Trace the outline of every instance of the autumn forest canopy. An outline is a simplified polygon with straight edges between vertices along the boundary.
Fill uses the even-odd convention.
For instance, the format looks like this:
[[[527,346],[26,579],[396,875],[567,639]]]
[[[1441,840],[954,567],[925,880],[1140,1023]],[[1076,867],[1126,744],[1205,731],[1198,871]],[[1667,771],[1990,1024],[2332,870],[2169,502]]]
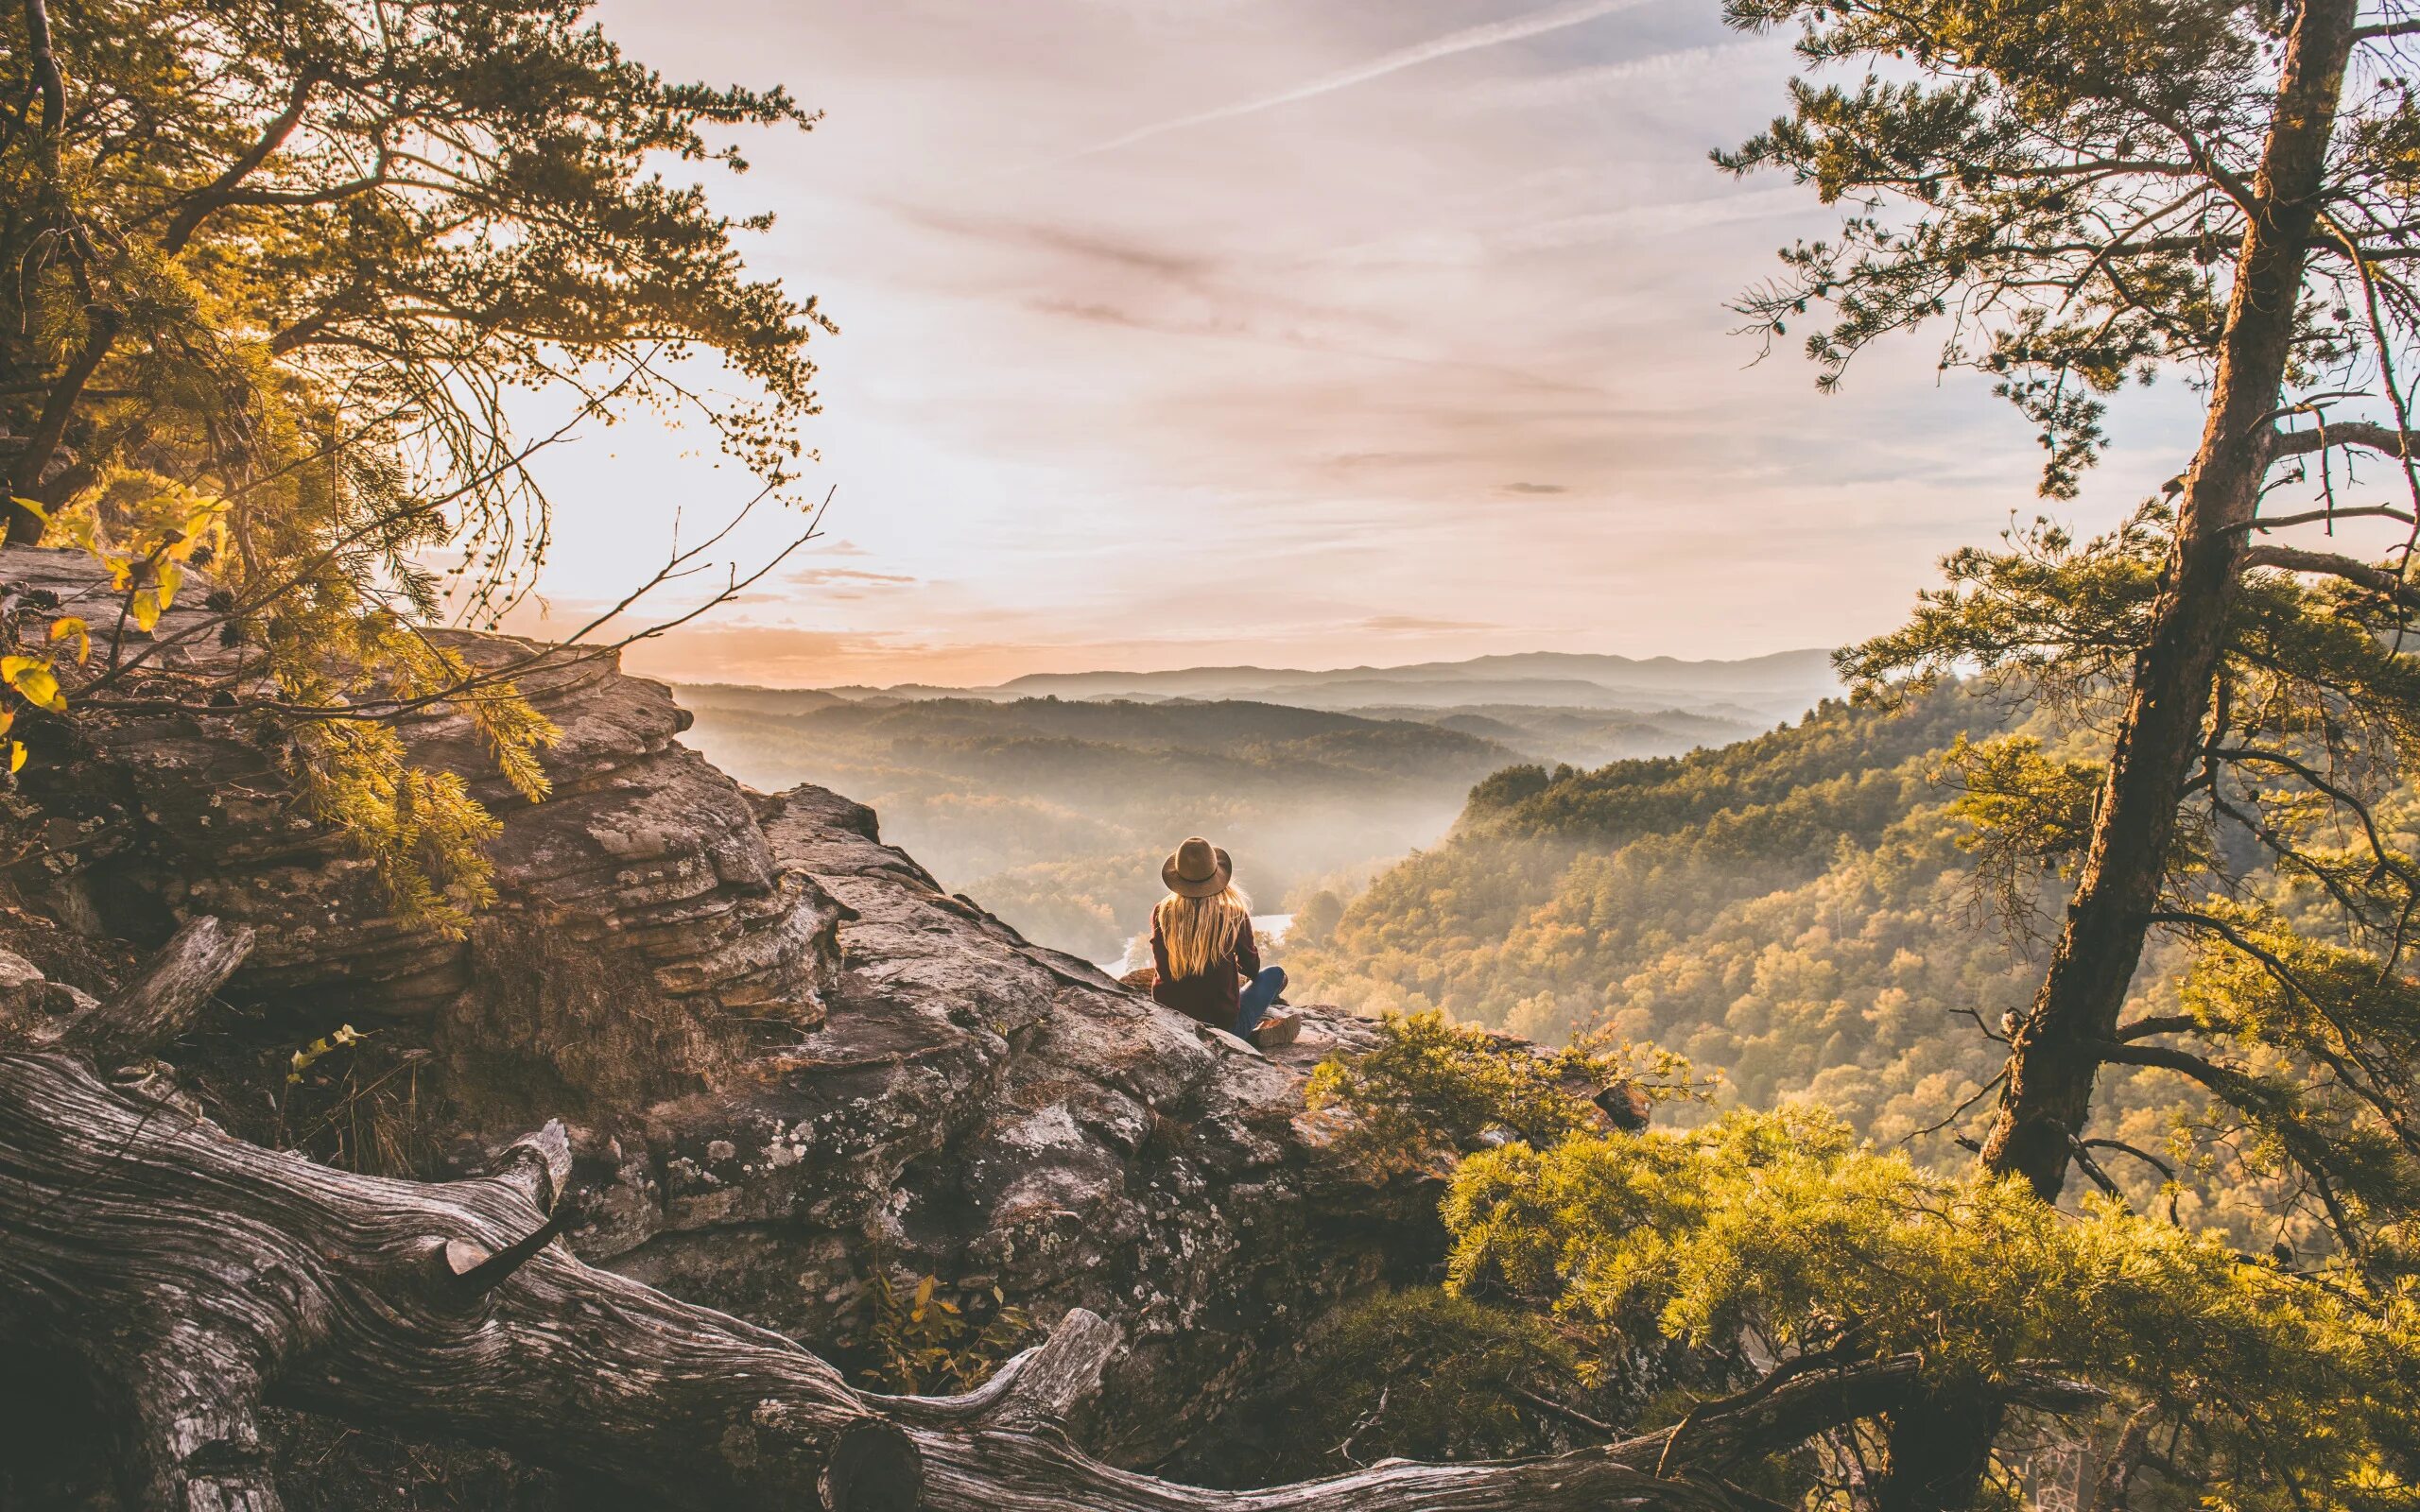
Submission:
[[[0,5],[0,1508],[338,1505],[1187,1508],[1262,1484],[1299,1508],[2420,1508],[2420,864],[2419,290],[2420,14],[2363,0],[1728,0],[1724,22],[1797,48],[1778,114],[1707,170],[1789,183],[1832,224],[1737,279],[1744,340],[1837,387],[1871,346],[1923,342],[1949,383],[1988,387],[2042,446],[2038,512],[1950,555],[1900,625],[1834,656],[1843,696],[1746,739],[1733,713],[1482,703],[1401,680],[1368,695],[845,698],[625,679],[614,653],[740,598],[788,553],[729,565],[710,554],[757,510],[814,536],[817,301],[747,266],[767,220],[717,207],[747,152],[813,150],[803,92],[673,82],[622,51],[578,0],[26,0]],[[1263,1056],[1159,1010],[1093,969],[1139,924],[1171,826],[1205,811],[1267,856],[1296,992],[1343,1008],[1315,1053]],[[580,513],[535,461],[571,434],[646,412],[678,421],[748,482],[720,516],[561,646],[499,634]],[[2172,478],[2102,529],[2067,519],[2118,441],[2172,456]],[[2190,395],[2197,432],[2121,434],[2137,385]],[[655,603],[713,563],[703,609]]]

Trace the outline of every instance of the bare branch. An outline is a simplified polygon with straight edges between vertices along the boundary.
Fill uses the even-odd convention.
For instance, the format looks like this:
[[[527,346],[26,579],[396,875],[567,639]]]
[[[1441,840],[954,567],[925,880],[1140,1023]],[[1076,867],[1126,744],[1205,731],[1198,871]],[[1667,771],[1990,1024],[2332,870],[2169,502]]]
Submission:
[[[2096,1475],[2090,1502],[2082,1512],[2123,1512],[2131,1504],[2127,1487],[2148,1451],[2150,1433],[2159,1415],[2157,1404],[2145,1404],[2129,1417],[2115,1446],[2102,1461]]]
[[[2086,1143],[2070,1133],[2069,1141],[2073,1157],[2078,1167],[2109,1197],[2125,1206],[2124,1194],[2114,1180],[2106,1174],[2093,1158]]]
[[[2274,432],[2268,452],[2272,460],[2306,455],[2339,446],[2357,447],[2399,459],[2408,454],[2420,457],[2420,433],[2402,431],[2394,427],[2363,421],[2334,421],[2308,430]]]
[[[2240,557],[2242,565],[2335,576],[2395,600],[2409,607],[2420,608],[2420,593],[2390,568],[2369,564],[2342,555],[2273,544],[2263,543],[2246,547]]]
[[[56,59],[45,0],[24,0],[28,35],[28,69],[39,92],[42,104],[41,131],[45,137],[55,134],[63,123],[66,110],[63,82]]]
[[[2114,1037],[2122,1042],[2162,1034],[2194,1032],[2202,1027],[2198,1020],[2189,1015],[2171,1015],[2145,1018],[2120,1026]]]
[[[2361,506],[2314,510],[2287,516],[2257,518],[2233,529],[2245,532],[2275,530],[2307,524],[2325,523],[2360,518],[2384,518],[2408,525],[2414,523],[2414,516],[2409,511],[2390,506]]]
[[[2083,1145],[2089,1149],[2108,1149],[2129,1155],[2157,1170],[2167,1180],[2173,1181],[2176,1177],[2175,1169],[2170,1163],[2130,1143],[2111,1138],[2083,1139]]]
[[[2239,1092],[2245,1078],[2201,1057],[2167,1046],[2104,1041],[2094,1047],[2103,1061],[2170,1071],[2187,1076],[2226,1100],[2230,1092]]]
[[[1099,1392],[1102,1372],[1124,1338],[1121,1329],[1086,1309],[1075,1307],[1066,1314],[1044,1344],[1013,1357],[973,1392],[943,1398],[898,1397],[869,1393],[866,1400],[884,1408],[900,1420],[933,1426],[957,1425],[999,1428],[1068,1430],[1077,1414]]]
[[[259,139],[208,185],[189,195],[162,233],[161,249],[165,256],[177,256],[209,215],[228,202],[240,184],[273,156],[302,122],[306,111],[314,78],[306,72],[295,79],[286,108],[268,124]]]
[[[2405,860],[2388,847],[2367,802],[2308,765],[2287,753],[2238,747],[2213,747],[2209,753],[2213,758],[2235,763],[2267,764],[2287,770],[2341,806],[2351,810],[2363,827],[2372,854],[2380,868],[2410,881]]]
[[[563,1232],[572,1220],[571,1209],[558,1209],[533,1232],[492,1253],[472,1241],[454,1239],[437,1246],[444,1275],[458,1299],[467,1305],[497,1288]]]
[[[1913,1131],[1899,1143],[1904,1143],[1937,1132],[1954,1123],[2006,1081],[2008,1071],[2004,1065],[2002,1070],[1982,1086],[1977,1092],[1964,1100],[1946,1116],[1932,1125]],[[2007,1042],[2003,1037],[1996,1037],[2003,1043]]]

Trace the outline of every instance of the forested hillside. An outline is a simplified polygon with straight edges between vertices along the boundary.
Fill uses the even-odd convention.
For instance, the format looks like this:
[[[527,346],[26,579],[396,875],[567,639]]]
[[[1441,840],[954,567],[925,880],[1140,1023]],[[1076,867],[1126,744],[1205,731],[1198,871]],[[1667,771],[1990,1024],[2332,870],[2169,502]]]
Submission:
[[[1957,740],[2008,731],[2026,713],[2007,699],[1949,686],[1892,713],[1834,702],[1762,737],[1675,758],[1618,762],[1592,771],[1511,766],[1478,784],[1451,837],[1387,872],[1345,908],[1332,930],[1298,939],[1290,957],[1312,991],[1370,1009],[1443,1007],[1458,1017],[1558,1043],[1596,1028],[1681,1050],[1702,1068],[1722,1072],[1737,1103],[1762,1108],[1790,1094],[1807,1093],[1888,1143],[1931,1128],[1998,1070],[2006,1052],[1985,1033],[2026,1004],[2041,976],[2039,946],[2007,928],[1982,897],[1944,761]],[[2118,1099],[2145,1143],[2167,1138],[2166,1098]],[[1957,1154],[1945,1131],[1915,1140],[1920,1151],[1946,1161]],[[2145,989],[2165,993],[2164,972],[2150,971]]]
[[[1772,718],[1738,707],[1723,714],[1666,708],[1644,713],[1627,710],[1492,702],[1438,707],[1383,703],[1360,707],[1352,712],[1370,718],[1413,719],[1495,740],[1536,761],[1593,765],[1626,757],[1669,755],[1700,747],[1727,744],[1762,729]],[[1801,713],[1816,699],[1811,697],[1789,712]]]

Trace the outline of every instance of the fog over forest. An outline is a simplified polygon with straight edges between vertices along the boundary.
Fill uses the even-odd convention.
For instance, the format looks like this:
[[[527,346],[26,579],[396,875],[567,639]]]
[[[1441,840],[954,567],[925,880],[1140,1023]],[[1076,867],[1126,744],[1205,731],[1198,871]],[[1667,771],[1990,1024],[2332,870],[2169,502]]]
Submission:
[[[730,685],[683,686],[678,696],[698,717],[686,739],[744,782],[769,791],[809,781],[872,804],[889,839],[914,853],[943,881],[1040,941],[1100,962],[1118,961],[1160,895],[1159,862],[1185,834],[1205,833],[1235,854],[1238,880],[1263,914],[1289,912],[1322,890],[1348,897],[1397,860],[1444,835],[1476,782],[1520,763],[1593,767],[1616,758],[1668,755],[1741,739],[1802,710],[1836,689],[1824,653],[1807,651],[1730,662],[1549,655],[1494,657],[1464,662],[1313,673],[1247,667],[1031,676],[991,689],[776,690]]]

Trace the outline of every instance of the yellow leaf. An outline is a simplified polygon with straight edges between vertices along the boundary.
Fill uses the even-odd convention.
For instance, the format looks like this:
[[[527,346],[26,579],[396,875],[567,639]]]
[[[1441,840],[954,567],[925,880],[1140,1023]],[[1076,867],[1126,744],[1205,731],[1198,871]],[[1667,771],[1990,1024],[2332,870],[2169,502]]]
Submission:
[[[91,648],[91,638],[87,622],[78,616],[62,616],[52,623],[48,639],[55,642],[73,636],[78,642],[77,659],[79,664],[88,661]]]
[[[182,563],[173,559],[164,559],[158,563],[156,595],[162,610],[172,604],[184,574]]]
[[[13,711],[0,711],[0,734],[4,734],[13,726],[14,714]]]
[[[130,612],[137,627],[147,632],[153,630],[161,617],[164,609],[157,589],[145,589],[134,593],[130,602]]]
[[[45,707],[51,712],[63,714],[69,707],[63,694],[54,693]]]
[[[183,544],[180,555],[189,554],[193,546],[207,539],[210,532],[220,524],[220,517],[229,507],[224,500],[212,500],[199,507],[187,518],[182,531],[188,539]]]
[[[59,686],[56,677],[46,662],[34,662],[29,659],[12,658],[8,660],[31,662],[9,674],[1,668],[0,673],[30,704],[48,708],[59,696]]]
[[[11,500],[15,505],[46,524],[50,518],[48,510],[38,502],[19,496],[12,495]]]
[[[27,758],[26,748],[22,742],[12,741],[9,744],[9,771],[13,774],[22,768]]]
[[[0,680],[13,685],[17,678],[25,669],[41,664],[40,659],[20,655],[0,656]]]

